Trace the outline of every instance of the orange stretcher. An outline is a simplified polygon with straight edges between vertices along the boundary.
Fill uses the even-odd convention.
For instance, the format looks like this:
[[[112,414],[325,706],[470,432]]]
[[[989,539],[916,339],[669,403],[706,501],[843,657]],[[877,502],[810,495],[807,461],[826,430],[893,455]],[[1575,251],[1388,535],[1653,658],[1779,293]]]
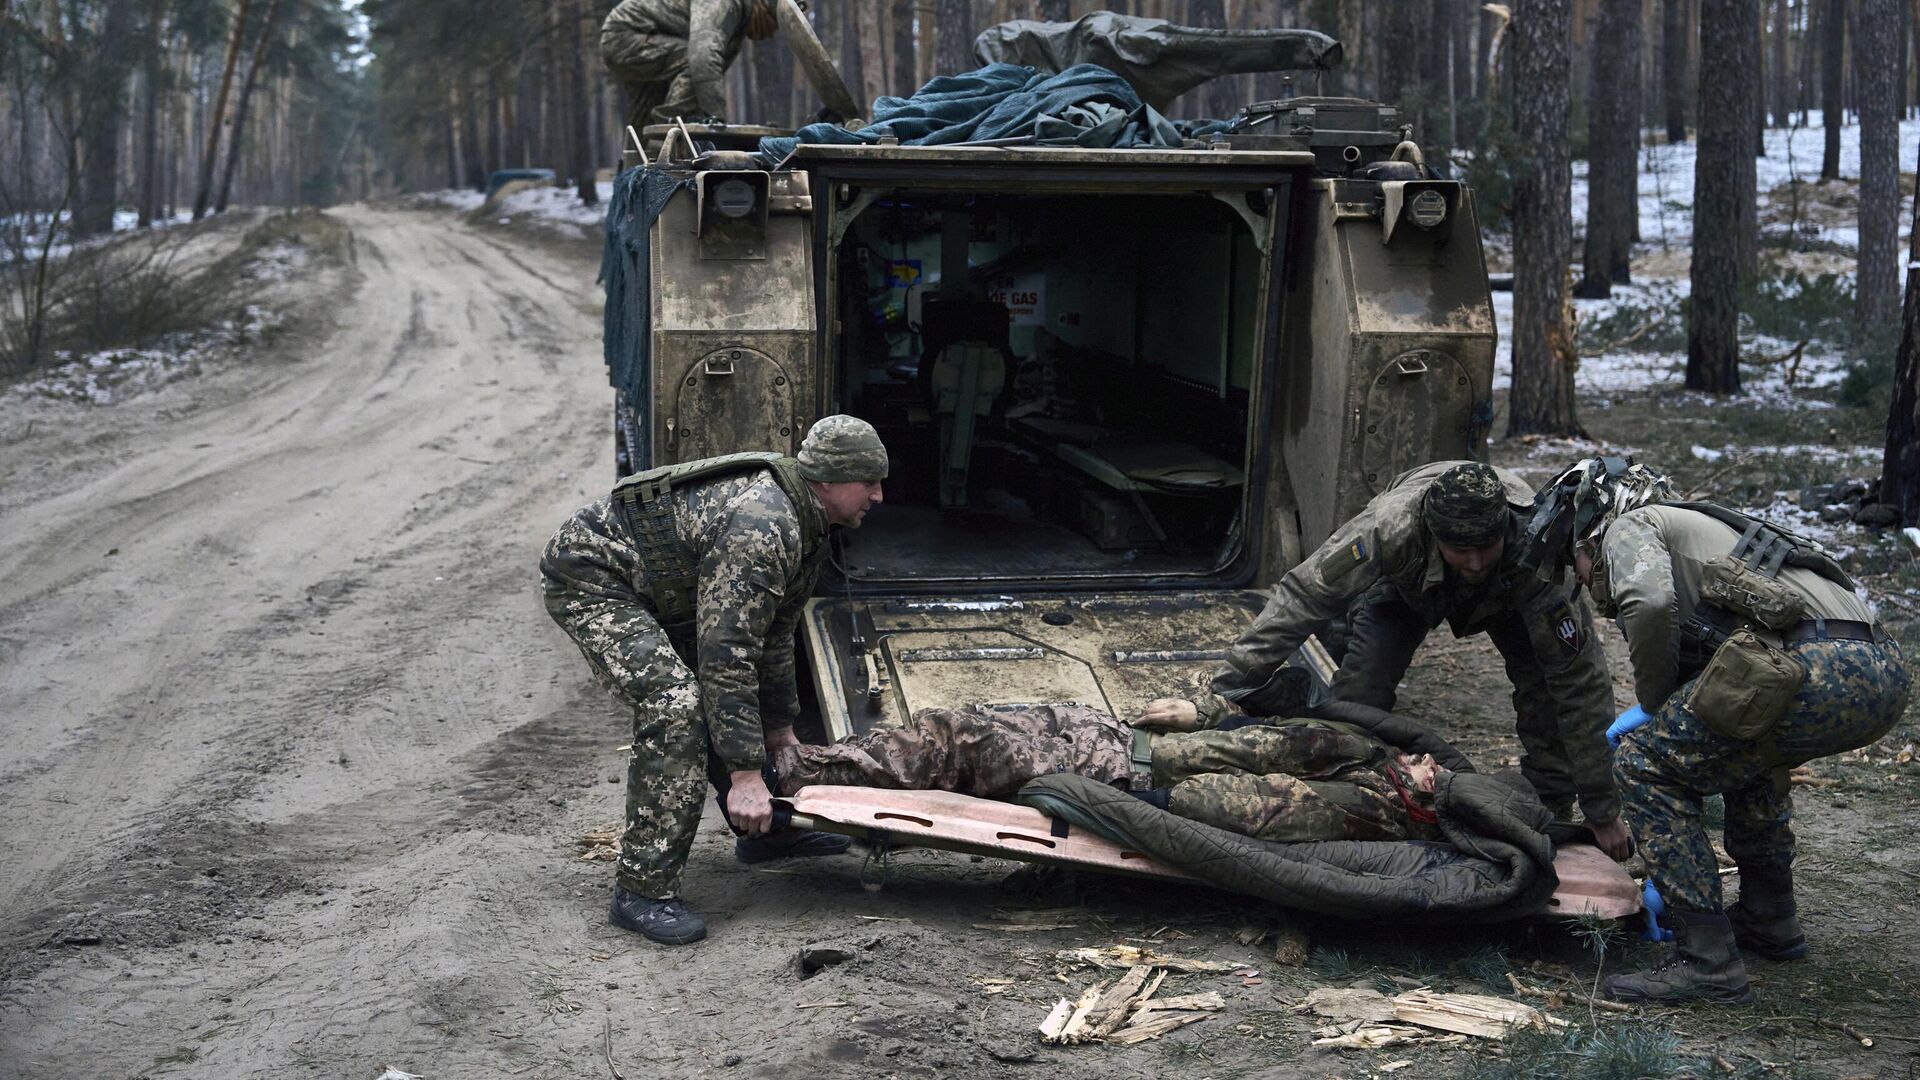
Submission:
[[[920,847],[1207,885],[1202,878],[1118,845],[1085,829],[1057,829],[1055,819],[1026,806],[940,791],[907,791],[844,786],[814,786],[775,801],[775,805],[788,810],[793,826],[841,834],[868,841],[883,841],[893,848]],[[1566,844],[1555,852],[1554,868],[1560,884],[1548,902],[1550,915],[1622,918],[1641,909],[1640,889],[1626,871],[1595,847]]]

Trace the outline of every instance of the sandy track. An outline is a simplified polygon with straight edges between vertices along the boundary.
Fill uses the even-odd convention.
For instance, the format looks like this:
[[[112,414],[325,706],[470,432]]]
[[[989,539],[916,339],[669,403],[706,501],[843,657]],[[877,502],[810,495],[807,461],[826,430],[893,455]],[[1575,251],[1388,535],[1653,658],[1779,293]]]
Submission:
[[[217,985],[223,962],[191,945],[230,934],[237,919],[270,925],[280,945],[318,918],[284,911],[286,892],[337,888],[339,870],[362,867],[427,883],[487,846],[448,839],[469,826],[460,791],[486,788],[503,777],[449,766],[564,713],[593,726],[566,737],[605,750],[619,741],[537,608],[532,561],[551,526],[605,477],[604,428],[591,252],[511,248],[433,215],[355,208],[335,213],[352,231],[355,270],[341,292],[336,329],[309,355],[261,362],[216,378],[228,392],[209,408],[181,400],[214,388],[176,385],[151,404],[72,417],[120,429],[113,447],[46,490],[9,496],[0,561],[0,714],[7,718],[0,760],[0,937],[15,973],[53,961],[40,986],[89,977],[125,947],[182,944],[157,978]],[[74,1030],[33,1023],[37,992],[15,982],[0,1057],[37,1062],[28,1075],[73,1075]],[[161,1044],[192,1025],[170,1002],[157,1029],[112,1051],[89,1046],[90,1070],[138,1072],[175,1048]],[[48,956],[30,952],[50,939],[103,936],[101,949]],[[66,1001],[64,1007],[116,1011],[134,994]],[[450,913],[422,934],[458,936],[466,916]],[[260,1066],[275,1058],[271,1038],[251,1048]],[[323,995],[326,977],[298,980]]]

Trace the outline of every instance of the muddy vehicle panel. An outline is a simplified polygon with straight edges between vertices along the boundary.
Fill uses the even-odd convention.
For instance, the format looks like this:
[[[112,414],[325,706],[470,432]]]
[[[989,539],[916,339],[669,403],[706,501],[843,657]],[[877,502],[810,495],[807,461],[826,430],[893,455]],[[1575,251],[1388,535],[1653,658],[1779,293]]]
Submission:
[[[838,538],[831,568],[807,615],[803,653],[826,732],[845,735],[932,706],[1077,702],[1125,713],[1207,677],[1261,604],[1259,593],[1405,467],[1481,449],[1490,415],[1494,323],[1470,192],[1427,173],[1389,107],[1346,99],[1297,99],[1271,107],[1246,135],[1173,150],[804,144],[776,166],[734,150],[653,162],[688,186],[669,200],[650,233],[652,294],[646,407],[623,412],[632,464],[663,464],[739,450],[794,451],[809,424],[830,412],[858,414],[878,427],[894,460],[885,505]],[[678,141],[699,149],[709,132],[689,128]]]

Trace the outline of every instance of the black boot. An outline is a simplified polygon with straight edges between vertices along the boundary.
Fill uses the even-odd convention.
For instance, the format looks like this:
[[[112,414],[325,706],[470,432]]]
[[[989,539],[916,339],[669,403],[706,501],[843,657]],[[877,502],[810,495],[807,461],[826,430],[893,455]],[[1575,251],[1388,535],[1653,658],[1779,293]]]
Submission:
[[[739,836],[736,841],[736,858],[743,863],[752,864],[786,858],[832,855],[845,852],[851,844],[850,837],[811,830],[788,829],[761,836]]]
[[[1791,873],[1749,871],[1743,868],[1740,873],[1741,897],[1727,911],[1736,941],[1743,952],[1778,961],[1798,959],[1808,954],[1808,944],[1796,916],[1797,908],[1793,895]]]
[[[704,919],[689,910],[679,898],[651,899],[616,886],[611,905],[609,922],[616,926],[636,932],[659,944],[673,946],[688,944],[704,939],[707,933]]]
[[[1692,912],[1670,909],[1668,915],[1675,937],[1671,952],[1650,970],[1610,976],[1604,984],[1605,994],[1616,1001],[1672,1004],[1695,1000],[1717,1004],[1746,1005],[1754,1000],[1727,915]]]

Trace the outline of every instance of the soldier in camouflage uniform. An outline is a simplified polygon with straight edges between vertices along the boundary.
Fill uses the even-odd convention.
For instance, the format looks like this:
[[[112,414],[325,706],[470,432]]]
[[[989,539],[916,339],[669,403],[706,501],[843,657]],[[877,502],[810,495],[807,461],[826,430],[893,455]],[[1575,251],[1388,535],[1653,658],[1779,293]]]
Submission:
[[[867,509],[881,501],[888,456],[872,426],[851,416],[828,416],[811,427],[796,459],[767,454],[744,454],[652,470],[626,478],[611,493],[578,511],[549,542],[541,562],[547,611],[580,647],[598,680],[633,712],[626,821],[610,920],[663,944],[683,944],[705,937],[704,922],[675,896],[698,823],[707,780],[717,787],[744,861],[845,850],[846,838],[792,831],[765,837],[771,822],[770,792],[761,774],[771,750],[797,742],[791,727],[801,708],[795,678],[795,630],[824,558],[829,526],[858,527]]]
[[[1793,834],[1787,770],[1809,760],[1866,745],[1887,732],[1905,709],[1911,680],[1896,643],[1887,637],[1843,570],[1813,542],[1713,504],[1681,502],[1665,477],[1618,457],[1585,460],[1542,490],[1526,544],[1547,573],[1570,563],[1604,614],[1616,616],[1629,645],[1638,702],[1608,733],[1618,739],[1615,768],[1626,817],[1674,926],[1675,949],[1658,967],[1608,979],[1608,995],[1628,1001],[1704,1000],[1740,1005],[1752,1001],[1741,952],[1785,961],[1808,951],[1792,893]],[[1786,673],[1771,711],[1737,685],[1729,699],[1709,676],[1709,666],[1729,664],[1751,646]],[[1703,823],[1703,799],[1723,795],[1725,848],[1738,865],[1741,899],[1723,912],[1718,864]]]
[[[601,58],[626,89],[629,103],[626,122],[636,129],[682,117],[690,120],[723,119],[725,111],[725,75],[740,49],[742,39],[765,40],[777,30],[773,0],[621,0],[603,22],[600,39]]]
[[[1355,725],[1315,719],[1260,721],[1230,716],[1220,729],[1151,735],[1150,764],[1134,762],[1135,742],[1131,729],[1106,713],[1077,705],[1022,709],[927,709],[901,727],[884,727],[825,746],[787,745],[776,756],[781,794],[820,784],[951,791],[986,798],[1009,797],[1030,779],[1063,771],[1132,790],[1140,798],[1179,816],[1255,838],[1278,842],[1344,839],[1397,840],[1433,837],[1432,793],[1441,771],[1430,755],[1405,754]]]
[[[1517,567],[1518,507],[1531,503],[1532,490],[1517,474],[1474,462],[1437,462],[1402,475],[1280,582],[1251,628],[1237,641],[1211,690],[1194,700],[1164,699],[1149,704],[1148,715],[1164,726],[1185,726],[1233,711],[1272,712],[1260,700],[1283,665],[1307,637],[1346,613],[1353,620],[1350,643],[1332,687],[1334,698],[1393,711],[1398,685],[1423,639],[1444,620],[1459,637],[1485,632],[1502,655],[1512,685],[1523,774],[1558,818],[1569,818],[1575,798],[1599,845],[1615,858],[1625,858],[1628,843],[1614,790],[1604,732],[1613,712],[1612,688],[1603,650],[1594,635],[1590,609],[1574,587],[1541,581]]]

